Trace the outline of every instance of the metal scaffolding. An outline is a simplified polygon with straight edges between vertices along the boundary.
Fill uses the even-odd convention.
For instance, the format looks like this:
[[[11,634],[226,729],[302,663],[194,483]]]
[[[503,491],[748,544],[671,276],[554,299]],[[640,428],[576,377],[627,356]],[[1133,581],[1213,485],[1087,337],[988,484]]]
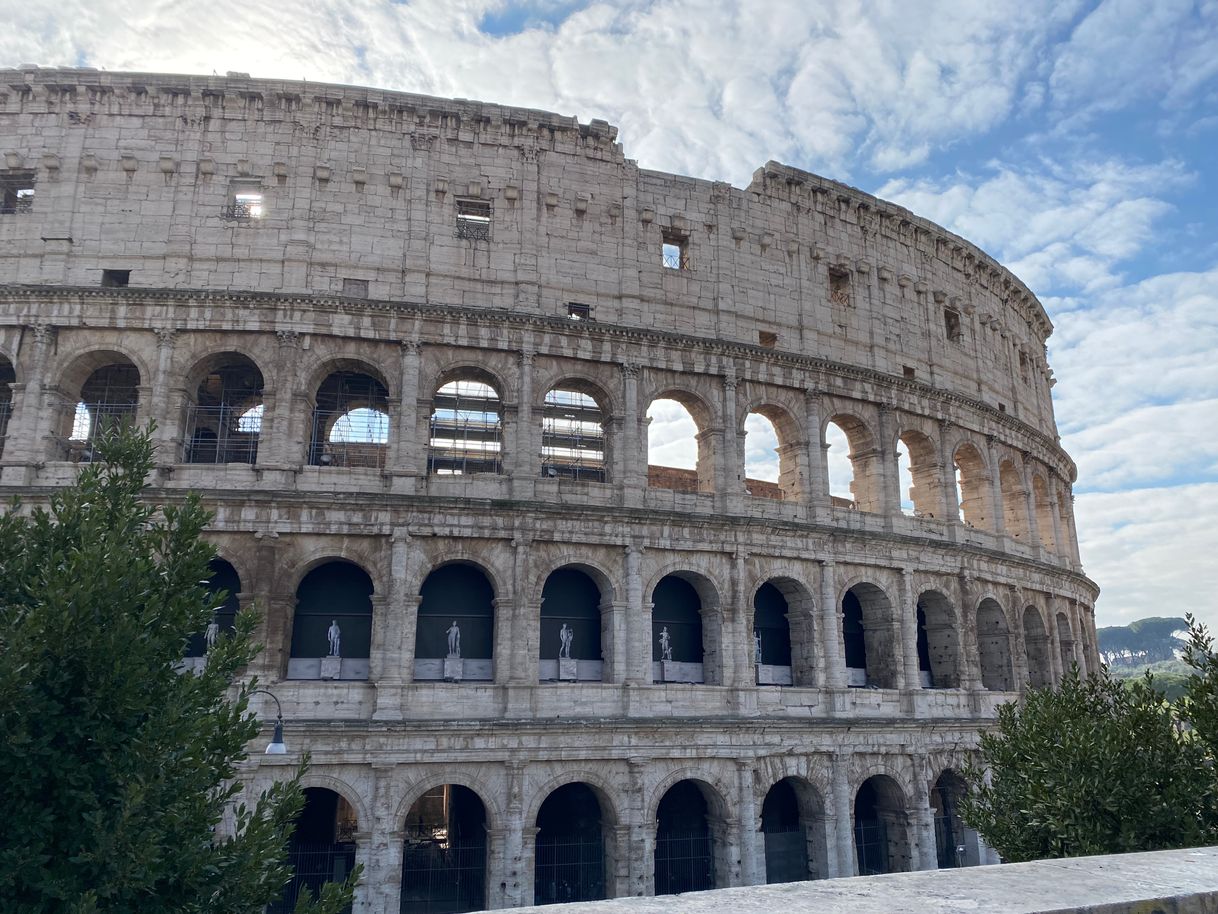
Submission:
[[[428,473],[438,475],[466,475],[476,473],[500,473],[502,468],[502,422],[501,401],[495,390],[487,384],[470,380],[457,380],[445,384],[436,392],[430,423]]]
[[[542,473],[547,476],[599,482],[605,481],[605,444],[602,409],[590,395],[570,389],[553,389],[546,394],[543,415],[542,444]]]

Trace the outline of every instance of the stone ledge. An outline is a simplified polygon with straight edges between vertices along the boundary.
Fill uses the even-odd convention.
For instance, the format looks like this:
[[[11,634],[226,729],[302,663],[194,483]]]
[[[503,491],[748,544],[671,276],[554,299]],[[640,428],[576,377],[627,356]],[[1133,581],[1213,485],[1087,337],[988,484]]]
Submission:
[[[675,896],[619,899],[608,901],[508,909],[519,914],[717,914],[741,912],[844,912],[864,914],[984,912],[988,914],[1215,914],[1218,910],[1218,847],[1091,857],[777,885],[733,888]]]

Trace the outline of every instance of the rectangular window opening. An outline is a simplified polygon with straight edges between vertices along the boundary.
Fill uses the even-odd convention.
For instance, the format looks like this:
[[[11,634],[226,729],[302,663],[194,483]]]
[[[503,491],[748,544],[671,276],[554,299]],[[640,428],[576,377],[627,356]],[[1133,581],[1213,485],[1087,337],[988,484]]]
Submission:
[[[479,241],[489,241],[492,212],[490,202],[477,201],[457,200],[456,237],[463,239]]]
[[[962,338],[962,327],[960,313],[954,309],[947,307],[944,311],[944,325],[946,337],[950,341],[960,341]]]
[[[35,189],[34,172],[12,172],[0,177],[0,214],[7,215],[18,215],[30,213],[33,208]]]
[[[102,274],[102,280],[101,285],[105,288],[121,288],[129,286],[131,270],[121,270],[105,269]]]
[[[758,331],[758,337],[759,345],[768,349],[772,349],[776,347],[778,340],[778,333],[767,331]]]
[[[846,269],[839,267],[830,267],[829,272],[829,291],[830,299],[834,304],[845,305],[850,305],[850,275]]]
[[[575,320],[591,320],[591,305],[573,302],[569,302],[567,308],[567,314],[570,319]]]
[[[260,186],[238,184],[231,188],[228,202],[222,214],[227,221],[246,222],[263,218],[265,211],[265,200]]]
[[[369,281],[365,279],[344,278],[342,291],[344,296],[356,298],[368,298],[369,292]]]
[[[905,379],[910,380],[916,379],[916,368],[907,365],[903,367],[903,374]]]
[[[675,232],[665,230],[662,237],[662,264],[664,268],[676,270],[688,270],[690,266],[688,248],[688,238]]]

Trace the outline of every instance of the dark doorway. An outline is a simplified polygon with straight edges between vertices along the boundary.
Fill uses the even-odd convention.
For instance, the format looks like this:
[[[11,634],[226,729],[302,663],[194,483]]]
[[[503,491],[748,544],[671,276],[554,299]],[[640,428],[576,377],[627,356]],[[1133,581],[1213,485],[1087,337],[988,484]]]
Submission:
[[[764,838],[766,877],[766,883],[781,883],[807,880],[811,878],[808,856],[808,841],[807,830],[801,820],[799,801],[795,790],[789,779],[784,779],[773,785],[768,792],[763,803],[761,815],[761,828]]]
[[[541,659],[554,659],[560,656],[562,627],[566,625],[572,633],[571,660],[601,660],[601,623],[600,614],[601,592],[594,580],[586,573],[576,568],[568,567],[558,569],[549,575],[543,588],[541,610],[539,651]]]
[[[759,588],[754,598],[754,633],[760,640],[760,656],[756,661],[766,665],[791,666],[791,647],[790,628],[787,616],[789,607],[786,599],[775,585],[767,582]],[[756,653],[756,638],[753,652]]]
[[[333,622],[337,622],[341,632],[341,655],[345,658],[368,658],[370,654],[373,584],[368,574],[357,565],[344,561],[331,561],[318,566],[305,575],[297,589],[297,603],[292,634],[291,658],[325,658],[330,652],[327,632]]]
[[[867,652],[861,604],[852,589],[846,593],[842,601],[842,628],[846,667],[850,669],[867,670]]]
[[[427,792],[413,804],[406,818],[400,914],[455,914],[483,909],[486,905],[486,865],[487,837],[485,807],[474,791],[459,785],[444,785]]]
[[[545,799],[538,813],[536,823],[538,829],[535,848],[535,905],[598,900],[607,898],[605,878],[605,842],[600,804],[591,788],[581,782],[559,787]]]
[[[657,896],[715,888],[714,857],[714,842],[708,815],[708,805],[701,789],[694,781],[685,780],[673,785],[661,800],[657,812],[657,829],[655,849],[655,892]]]
[[[226,633],[233,631],[235,616],[239,609],[238,595],[242,589],[239,577],[232,565],[223,559],[215,558],[209,564],[211,575],[204,585],[210,595],[217,595],[221,592],[227,594],[224,602],[217,605],[213,615],[219,632]],[[186,657],[203,657],[206,652],[206,628],[204,631],[193,634],[188,641]]]
[[[460,629],[460,656],[466,659],[491,659],[493,655],[494,591],[490,581],[478,567],[464,563],[452,563],[433,570],[421,586],[416,635],[416,658],[445,658],[448,654],[448,630],[455,621]]]
[[[353,808],[335,792],[324,788],[306,788],[304,805],[289,843],[288,860],[292,875],[280,899],[267,907],[267,914],[289,914],[295,910],[298,899],[302,897],[315,897],[325,883],[344,881],[355,865],[356,846],[352,838],[358,827]]]
[[[703,663],[703,639],[700,598],[694,586],[686,580],[675,575],[668,575],[657,584],[653,592],[652,627],[653,661],[663,660],[661,648],[661,634],[666,628],[672,649],[672,660],[676,662]]]

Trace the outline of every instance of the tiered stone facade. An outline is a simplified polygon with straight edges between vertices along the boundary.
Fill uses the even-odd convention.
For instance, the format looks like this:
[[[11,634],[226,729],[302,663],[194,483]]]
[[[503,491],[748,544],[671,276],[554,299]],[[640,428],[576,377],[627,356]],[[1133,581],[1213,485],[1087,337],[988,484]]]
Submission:
[[[356,911],[398,911],[407,813],[427,790],[446,784],[472,788],[486,809],[486,907],[533,903],[538,809],[555,788],[581,781],[598,797],[605,837],[605,892],[616,895],[654,892],[657,807],[670,786],[694,778],[707,799],[717,885],[765,882],[767,853],[759,817],[771,786],[791,778],[809,838],[808,876],[855,873],[854,801],[863,782],[882,777],[893,869],[937,866],[931,788],[966,755],[999,703],[1060,678],[1065,664],[1096,665],[1093,585],[1079,567],[1070,491],[1075,469],[1056,437],[1044,343],[1052,327],[1024,285],[975,246],[904,209],[820,177],[768,162],[746,188],[647,171],[625,158],[612,127],[530,110],[346,87],[246,79],[32,69],[0,78],[0,174],[9,202],[0,218],[0,381],[11,381],[0,429],[0,488],[34,502],[74,478],[91,434],[79,418],[114,408],[157,423],[158,461],[150,497],[171,501],[197,489],[216,514],[209,536],[241,581],[240,601],[263,609],[265,649],[255,672],[283,703],[290,746],[313,752],[312,785],[336,790],[351,808],[357,854],[367,868]],[[421,586],[434,569],[456,562],[481,571],[493,590],[493,645],[486,681],[423,679],[415,657]],[[358,565],[372,582],[367,664],[337,679],[298,678],[291,647],[302,578],[334,559]],[[585,572],[600,590],[600,681],[541,681],[554,652],[540,640],[543,588],[552,572],[570,566]],[[500,473],[429,474],[439,388],[460,378],[488,385],[498,398]],[[254,365],[261,380],[255,457],[200,461],[200,392],[225,364]],[[334,460],[318,440],[319,390],[337,372],[382,384],[389,433],[358,459]],[[652,591],[669,574],[691,583],[700,601],[703,683],[663,682],[653,661]],[[548,391],[583,391],[602,411],[605,459],[600,481],[547,472],[543,423]],[[647,405],[661,396],[681,400],[698,423],[698,470],[679,474],[647,469]],[[790,627],[789,685],[760,685],[752,632],[755,594],[770,582],[784,595]],[[771,419],[780,438],[778,484],[744,482],[744,419],[753,411]],[[829,497],[824,428],[832,420],[850,436],[854,501]],[[849,593],[860,603],[866,671],[848,671],[841,617]],[[128,371],[129,401],[89,398],[113,365]],[[917,513],[902,513],[895,451],[909,450]],[[263,785],[296,760],[255,756],[248,778]],[[462,229],[460,212],[491,220]]]

